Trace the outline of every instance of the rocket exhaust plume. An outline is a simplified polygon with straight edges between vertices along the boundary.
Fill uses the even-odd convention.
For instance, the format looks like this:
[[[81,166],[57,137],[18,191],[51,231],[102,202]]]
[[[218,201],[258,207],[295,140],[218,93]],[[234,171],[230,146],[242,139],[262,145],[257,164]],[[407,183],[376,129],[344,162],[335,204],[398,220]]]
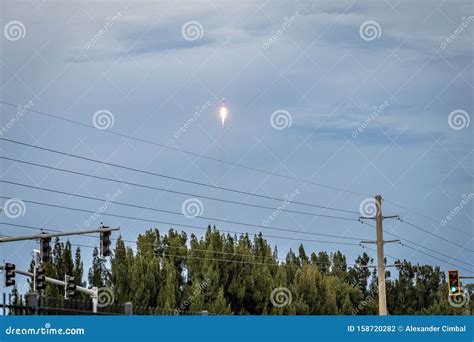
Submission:
[[[224,127],[225,121],[227,117],[227,109],[225,105],[225,100],[223,99],[221,108],[220,109],[220,115],[222,127]]]

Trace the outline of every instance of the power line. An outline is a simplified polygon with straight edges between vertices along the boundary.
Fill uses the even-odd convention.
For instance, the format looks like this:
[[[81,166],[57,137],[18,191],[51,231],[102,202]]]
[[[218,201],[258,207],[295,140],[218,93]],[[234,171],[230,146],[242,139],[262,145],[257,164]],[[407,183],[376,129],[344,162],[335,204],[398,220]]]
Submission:
[[[275,200],[281,202],[282,199],[264,195],[252,193],[235,189],[227,188],[181,178],[162,174],[130,167],[118,164],[103,161],[70,153],[68,153],[31,144],[8,139],[0,137],[0,140],[33,148],[70,157],[105,165],[119,168],[131,171],[173,180],[206,187],[212,188],[214,189],[252,196],[266,199]],[[356,214],[359,214],[359,212],[325,206],[317,205],[303,202],[293,201],[291,203],[307,206],[330,210]]]
[[[402,209],[410,212],[428,220],[434,223],[438,224],[440,223],[436,220],[426,215],[421,213],[414,210],[398,204],[392,201],[384,199],[384,201]],[[451,225],[447,225],[445,226],[451,229],[462,233],[470,236],[473,234],[460,229],[455,227]]]
[[[205,199],[222,202],[234,204],[263,209],[276,210],[276,208],[261,205],[242,202],[213,197],[190,193],[172,190],[151,186],[104,177],[89,174],[46,165],[21,160],[2,156],[0,156],[0,159],[2,159],[25,164],[48,169],[82,176],[90,178],[98,179],[116,183],[159,191],[172,193]],[[286,209],[278,209],[280,211],[311,216],[331,218],[339,218],[338,216],[334,216],[298,211]],[[12,183],[14,182],[2,181],[6,183]]]
[[[464,250],[464,249],[469,251],[474,252],[474,250],[470,249],[455,242],[453,242],[443,237],[421,227],[411,223],[405,220],[400,219],[400,221],[405,223],[411,226],[428,234],[444,241],[452,244]]]
[[[468,272],[472,272],[472,268],[471,270],[465,268],[446,261],[435,256],[419,250],[411,246],[405,245],[403,246],[406,247],[417,252],[425,255],[438,260],[454,266],[458,267],[458,268]]]
[[[210,253],[234,256],[238,256],[254,258],[273,258],[278,261],[286,261],[286,259],[278,258],[271,256],[261,256],[219,251],[211,251],[192,247],[192,249],[188,249],[187,246],[177,246],[163,245],[152,243],[139,243],[141,244],[159,248],[184,249],[188,252],[192,252],[196,251],[206,253]],[[163,252],[161,253],[154,252],[155,255],[164,257],[166,256],[170,257],[188,258],[202,260],[209,260],[223,262],[240,262],[260,265],[287,266],[290,264],[267,263],[261,262],[257,263],[252,261],[238,260],[230,260],[186,255],[175,255]],[[71,243],[72,246],[91,248],[93,249],[98,247],[84,244]],[[368,265],[367,265],[346,263],[346,266],[360,267],[364,266],[373,267]],[[134,241],[125,239],[122,239],[123,242],[138,245],[138,241]],[[27,227],[29,228],[42,230],[44,229],[14,224],[13,226]],[[314,265],[321,264],[325,265],[325,262],[310,261]],[[94,238],[98,238],[97,236],[87,235],[82,235]],[[330,263],[330,267],[335,267],[337,266]],[[353,245],[360,246],[357,244],[351,244]],[[2,236],[8,237],[8,235],[4,235]],[[111,239],[116,241],[119,239]],[[338,268],[342,269],[342,267],[336,267]],[[2,221],[0,224],[4,224]],[[56,229],[51,231],[57,231]]]
[[[364,238],[354,238],[335,235],[318,233],[310,232],[305,232],[293,230],[285,228],[271,227],[262,225],[258,225],[246,223],[227,220],[223,220],[215,219],[217,221],[230,224],[235,224],[244,226],[248,226],[265,229],[281,231],[304,234],[319,236],[330,237],[349,240],[355,240],[359,241]],[[88,210],[77,208],[68,207],[59,205],[22,199],[23,202],[28,203],[44,206],[70,210],[87,213],[96,214],[96,212]],[[167,222],[134,217],[115,214],[101,213],[101,215],[122,218],[147,222],[163,224],[170,224]],[[8,199],[11,197],[0,196],[0,198]],[[210,220],[214,220],[213,218],[205,218]],[[178,225],[183,227],[186,225]]]
[[[107,201],[106,200],[99,198],[68,192],[56,190],[53,189],[40,187],[13,182],[5,180],[0,180],[1,183],[5,183],[24,187],[32,189],[40,190],[49,192],[71,196],[81,198],[93,200],[101,202]],[[113,200],[112,203],[123,206],[136,208],[154,211],[160,212],[182,216],[182,213],[160,209],[144,206],[128,203]],[[344,217],[329,216],[323,215],[322,217],[338,219],[356,221],[355,219],[343,218]],[[199,216],[199,218],[212,220],[219,221],[219,219],[206,217],[204,216]],[[316,214],[313,216],[321,216]],[[230,222],[230,223],[238,224],[234,222]]]
[[[327,241],[323,240],[307,239],[295,238],[262,234],[262,238],[270,238],[287,240],[301,242],[324,243],[331,244],[335,244],[356,246],[360,246],[360,244],[354,243],[345,242]],[[55,232],[59,232],[59,230],[40,228],[26,225],[22,225],[4,222],[0,222],[2,224],[22,228],[38,230],[50,231]],[[171,226],[191,228],[201,230],[208,230],[208,228],[204,228],[200,226],[184,225],[177,223],[166,222]],[[226,230],[227,233],[246,235],[249,232],[236,231],[230,230]],[[97,238],[97,236],[90,235],[84,234],[85,237]],[[110,240],[118,240],[112,238]]]
[[[128,139],[145,143],[167,149],[195,156],[200,158],[222,163],[232,166],[282,178],[290,180],[294,180],[300,182],[326,188],[333,190],[349,193],[360,196],[370,196],[370,195],[337,187],[314,182],[313,181],[298,179],[300,178],[285,175],[261,169],[223,160],[198,153],[185,150],[144,139],[131,136],[126,134],[113,131],[109,129],[100,131],[102,132],[122,137]],[[41,111],[35,110],[28,107],[25,112],[30,112],[60,120],[96,130],[98,129],[92,125],[87,124],[77,121]],[[19,105],[0,100],[0,103],[17,108]]]
[[[450,260],[454,260],[469,266],[473,266],[473,264],[468,263],[459,259],[453,257],[432,249],[428,247],[424,246],[406,238],[392,232],[386,232],[386,234],[393,236],[402,240],[403,244],[409,243],[421,248],[423,248],[427,250],[441,255],[448,258]],[[366,224],[374,228],[376,228],[375,226],[369,223],[365,222],[363,223]]]
[[[354,195],[371,197],[371,195],[364,193],[349,190],[337,187],[314,182],[269,171],[248,166],[233,162],[227,161],[193,152],[169,146],[148,140],[131,136],[123,133],[113,131],[109,129],[107,130],[101,130],[101,132],[110,134],[156,146],[175,151],[222,163],[236,167],[253,171],[279,177],[304,183],[322,187],[343,192],[354,194]],[[96,129],[93,125],[86,124],[81,122],[59,116],[30,108],[24,108],[26,111],[48,117],[89,128]],[[384,199],[386,202],[408,211],[433,222],[437,223],[437,221],[423,214],[408,208],[389,200]],[[15,104],[0,100],[1,103],[8,106],[18,108],[21,104]],[[469,233],[451,226],[445,225],[452,229],[463,233],[469,235]]]

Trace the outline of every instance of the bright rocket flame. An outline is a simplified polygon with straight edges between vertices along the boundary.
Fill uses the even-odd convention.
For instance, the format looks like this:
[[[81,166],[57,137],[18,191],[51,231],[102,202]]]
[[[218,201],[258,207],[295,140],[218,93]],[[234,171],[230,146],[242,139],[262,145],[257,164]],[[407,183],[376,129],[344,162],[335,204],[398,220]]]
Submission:
[[[227,109],[224,104],[223,104],[220,109],[220,115],[222,126],[223,127],[224,127],[225,121],[227,117],[227,113],[228,113]]]

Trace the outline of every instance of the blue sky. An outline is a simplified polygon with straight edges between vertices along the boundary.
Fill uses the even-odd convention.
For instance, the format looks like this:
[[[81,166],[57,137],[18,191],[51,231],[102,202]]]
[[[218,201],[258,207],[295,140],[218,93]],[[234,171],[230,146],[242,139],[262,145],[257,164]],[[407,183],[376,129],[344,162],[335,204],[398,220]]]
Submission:
[[[114,120],[109,130],[264,170],[369,195],[381,194],[384,198],[384,215],[394,214],[472,250],[473,246],[473,204],[470,199],[445,227],[437,223],[451,213],[473,190],[472,124],[453,129],[448,119],[451,112],[469,121],[473,113],[472,40],[474,10],[470,1],[438,1],[400,2],[388,1],[299,1],[281,3],[256,1],[230,2],[206,1],[177,3],[169,1],[132,3],[120,2],[3,2],[1,20],[1,100],[24,106],[31,101],[33,109],[92,125],[95,112],[108,110]],[[18,115],[18,109],[0,104],[2,137],[191,180],[282,198],[298,190],[297,201],[358,211],[361,202],[367,197],[259,173],[108,134],[103,130],[87,128],[27,112],[11,125],[7,125]],[[55,172],[1,160],[1,179],[102,198],[120,191],[120,201],[180,212],[187,197],[141,189]],[[199,187],[42,152],[1,141],[1,155],[170,189],[278,207],[278,203]],[[278,234],[307,240],[306,231],[375,239],[373,227],[350,222],[282,213],[270,224],[302,232]],[[80,228],[90,215],[28,204],[23,216],[16,218],[2,217],[2,221],[65,230]],[[466,262],[473,261],[473,254],[400,222],[386,220],[384,229]],[[261,224],[273,211],[202,200],[204,216]],[[100,203],[2,184],[2,196],[66,205],[96,211]],[[106,212],[205,227],[214,221],[170,215],[113,205]],[[103,216],[95,223],[121,227],[121,234],[129,240],[153,226],[167,232],[169,226]],[[14,261],[18,268],[26,268],[35,241],[2,244],[0,258]],[[386,245],[386,253],[394,257],[450,268],[454,267],[399,245]],[[350,263],[362,252],[374,253],[357,246],[325,245],[305,242],[306,251],[344,251]],[[291,126],[275,130],[270,119],[274,111],[286,111],[291,119]],[[269,239],[284,257],[289,248],[297,249],[299,241]],[[230,113],[224,129],[220,124],[218,111],[224,97]],[[0,233],[7,235],[25,234],[32,231],[1,224]],[[222,224],[219,228],[256,233],[256,228]],[[74,243],[95,244],[96,240],[85,237],[73,237]],[[6,29],[18,21],[19,36]],[[431,220],[391,204],[398,204],[429,217]],[[191,119],[192,123],[176,138],[175,133]],[[287,209],[310,210],[290,203]],[[202,231],[185,228],[186,232],[202,235]],[[332,214],[315,208],[314,213]],[[195,108],[204,108],[197,116]]]

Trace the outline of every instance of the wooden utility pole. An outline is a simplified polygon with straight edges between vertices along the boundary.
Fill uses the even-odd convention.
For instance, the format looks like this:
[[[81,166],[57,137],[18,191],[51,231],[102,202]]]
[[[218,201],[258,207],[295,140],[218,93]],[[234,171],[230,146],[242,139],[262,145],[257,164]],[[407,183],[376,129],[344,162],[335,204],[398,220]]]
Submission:
[[[382,214],[382,196],[378,194],[375,198],[375,203],[376,211],[374,217],[367,217],[361,216],[360,219],[374,219],[376,223],[376,241],[361,241],[361,243],[375,243],[377,246],[377,265],[378,287],[379,315],[384,316],[388,315],[386,296],[385,270],[384,249],[384,243],[400,243],[400,240],[383,240],[383,220],[387,218],[398,218],[398,215],[392,216],[387,216],[385,218]]]

